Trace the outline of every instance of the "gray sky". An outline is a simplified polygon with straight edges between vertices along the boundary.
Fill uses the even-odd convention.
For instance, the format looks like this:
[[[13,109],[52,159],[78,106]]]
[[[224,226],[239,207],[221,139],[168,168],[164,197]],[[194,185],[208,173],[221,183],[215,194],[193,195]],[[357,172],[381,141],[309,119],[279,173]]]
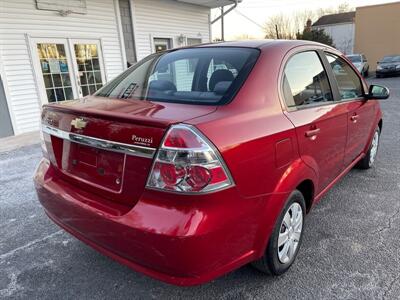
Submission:
[[[263,25],[268,18],[270,16],[281,13],[290,15],[297,11],[313,9],[335,7],[342,3],[347,3],[352,7],[365,6],[369,5],[393,2],[398,2],[398,0],[347,0],[342,1],[326,0],[244,0],[239,5],[236,10],[229,13],[225,18],[225,37],[227,40],[232,39],[236,36],[243,34],[248,34],[260,38],[264,37],[262,30],[259,25]],[[216,22],[212,27],[213,39],[220,36],[220,22]],[[212,16],[216,16],[219,12],[216,10],[212,10]]]

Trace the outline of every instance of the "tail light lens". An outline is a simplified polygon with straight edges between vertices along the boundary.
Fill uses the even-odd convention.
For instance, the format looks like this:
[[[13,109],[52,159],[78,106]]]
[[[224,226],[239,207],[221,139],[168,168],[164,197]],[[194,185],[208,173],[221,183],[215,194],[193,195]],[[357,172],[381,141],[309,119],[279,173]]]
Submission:
[[[147,183],[147,188],[184,193],[196,193],[216,191],[233,185],[233,181],[218,151],[207,138],[202,135],[197,129],[189,125],[180,124],[172,126],[167,133],[157,154],[150,174]]]

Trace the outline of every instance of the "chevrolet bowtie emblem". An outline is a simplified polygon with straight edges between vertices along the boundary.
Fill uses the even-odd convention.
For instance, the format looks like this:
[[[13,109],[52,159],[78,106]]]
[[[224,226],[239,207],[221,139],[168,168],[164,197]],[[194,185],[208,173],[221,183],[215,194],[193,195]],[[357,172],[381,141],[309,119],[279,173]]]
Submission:
[[[82,129],[86,127],[87,123],[84,119],[80,118],[76,118],[71,121],[71,126],[75,127],[77,129]]]

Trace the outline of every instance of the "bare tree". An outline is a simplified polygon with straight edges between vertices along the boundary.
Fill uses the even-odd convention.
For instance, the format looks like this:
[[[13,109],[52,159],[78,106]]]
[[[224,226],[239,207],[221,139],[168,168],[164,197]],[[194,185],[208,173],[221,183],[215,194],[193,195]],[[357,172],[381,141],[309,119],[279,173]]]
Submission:
[[[347,3],[345,2],[340,4],[335,7],[323,8],[321,8],[316,11],[316,14],[317,18],[318,18],[324,15],[332,14],[343,13],[347,12],[354,11],[354,7],[352,7]]]
[[[296,39],[296,35],[303,32],[305,25],[308,19],[315,21],[320,17],[327,14],[331,14],[351,11],[354,9],[347,3],[342,3],[335,7],[312,10],[310,9],[297,12],[291,15],[278,14],[271,17],[265,22],[264,26],[265,38],[274,39]]]
[[[291,19],[291,17],[283,14],[279,14],[271,17],[264,25],[264,31],[266,35],[264,36],[267,38],[274,39],[295,39],[296,29],[295,31],[294,25]]]
[[[313,10],[302,10],[304,11],[299,11],[294,14],[292,19],[294,23],[294,27],[296,31],[296,35],[304,30],[307,20],[312,20],[316,19],[316,12]]]

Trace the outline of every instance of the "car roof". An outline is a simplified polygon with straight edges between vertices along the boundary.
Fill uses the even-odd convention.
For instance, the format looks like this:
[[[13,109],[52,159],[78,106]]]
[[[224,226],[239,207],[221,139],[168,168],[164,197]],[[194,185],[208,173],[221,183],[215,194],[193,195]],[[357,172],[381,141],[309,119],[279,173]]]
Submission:
[[[311,41],[299,40],[284,40],[280,39],[276,40],[268,39],[263,40],[245,40],[235,41],[219,42],[204,44],[194,45],[189,48],[216,47],[237,47],[256,48],[260,49],[272,47],[280,47],[278,46],[287,47],[293,47],[305,45],[310,45],[330,47],[316,42]]]

